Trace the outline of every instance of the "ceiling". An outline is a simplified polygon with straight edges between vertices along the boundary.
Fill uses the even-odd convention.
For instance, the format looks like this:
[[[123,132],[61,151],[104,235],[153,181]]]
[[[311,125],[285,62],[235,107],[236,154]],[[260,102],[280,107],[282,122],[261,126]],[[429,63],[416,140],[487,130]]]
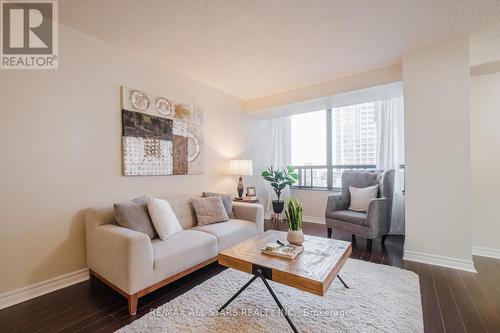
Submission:
[[[500,27],[500,1],[494,0],[290,0],[59,0],[59,18],[62,23],[118,46],[143,55],[187,76],[243,99],[250,99],[398,63],[405,52],[471,34],[478,40],[496,37]]]

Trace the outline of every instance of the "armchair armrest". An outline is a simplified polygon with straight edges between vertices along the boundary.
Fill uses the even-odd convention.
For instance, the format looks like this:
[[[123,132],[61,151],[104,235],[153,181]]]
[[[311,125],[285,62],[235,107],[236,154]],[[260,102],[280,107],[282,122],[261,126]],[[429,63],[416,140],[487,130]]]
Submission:
[[[389,217],[390,215],[388,211],[389,207],[388,205],[387,198],[383,197],[381,198],[377,198],[371,199],[369,203],[366,222],[371,228],[371,233],[373,237],[377,237],[388,233],[390,229],[390,222]]]
[[[251,221],[256,223],[257,231],[261,234],[264,230],[264,210],[262,205],[260,204],[247,203],[233,202],[233,210],[236,218]]]
[[[145,277],[151,276],[153,272],[153,251],[151,241],[147,235],[113,224],[96,225],[92,217],[92,212],[86,212],[85,218],[86,222],[87,262],[88,267],[122,290],[129,294],[133,294],[144,288]]]
[[[327,207],[326,206],[325,217],[328,218],[330,214],[330,213],[335,211],[347,209],[348,205],[348,200],[346,196],[342,194],[335,194],[328,196]]]

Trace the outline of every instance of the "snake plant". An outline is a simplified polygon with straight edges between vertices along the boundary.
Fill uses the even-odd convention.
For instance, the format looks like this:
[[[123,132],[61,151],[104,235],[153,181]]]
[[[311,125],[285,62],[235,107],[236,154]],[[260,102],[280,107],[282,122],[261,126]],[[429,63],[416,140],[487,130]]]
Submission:
[[[297,199],[288,198],[287,201],[287,209],[285,212],[288,224],[289,229],[295,231],[301,230],[302,224],[302,206],[301,202]]]

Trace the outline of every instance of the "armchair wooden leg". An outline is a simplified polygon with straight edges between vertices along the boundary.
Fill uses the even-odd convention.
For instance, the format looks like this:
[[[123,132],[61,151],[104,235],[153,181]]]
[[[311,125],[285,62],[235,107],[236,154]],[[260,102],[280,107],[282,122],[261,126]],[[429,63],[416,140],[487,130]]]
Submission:
[[[387,235],[383,235],[381,239],[381,243],[384,244],[386,239]]]
[[[372,251],[372,244],[373,240],[371,239],[367,239],[367,251],[370,252]]]
[[[128,304],[129,314],[132,315],[136,315],[137,310],[137,306],[138,300],[137,294],[133,294],[128,296]]]
[[[332,228],[327,228],[327,238],[332,238]]]

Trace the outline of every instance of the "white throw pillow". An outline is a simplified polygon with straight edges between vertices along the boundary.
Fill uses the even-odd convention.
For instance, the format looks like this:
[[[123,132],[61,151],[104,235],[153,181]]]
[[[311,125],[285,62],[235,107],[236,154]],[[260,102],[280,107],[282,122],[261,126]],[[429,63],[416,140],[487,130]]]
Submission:
[[[349,190],[351,197],[350,205],[348,209],[350,210],[357,211],[366,212],[368,209],[369,203],[371,199],[377,198],[378,189],[378,185],[364,188],[358,188],[349,186]]]
[[[159,199],[152,197],[148,197],[147,203],[149,212],[151,219],[160,239],[164,241],[176,233],[183,230],[178,220],[169,203],[165,200]]]

